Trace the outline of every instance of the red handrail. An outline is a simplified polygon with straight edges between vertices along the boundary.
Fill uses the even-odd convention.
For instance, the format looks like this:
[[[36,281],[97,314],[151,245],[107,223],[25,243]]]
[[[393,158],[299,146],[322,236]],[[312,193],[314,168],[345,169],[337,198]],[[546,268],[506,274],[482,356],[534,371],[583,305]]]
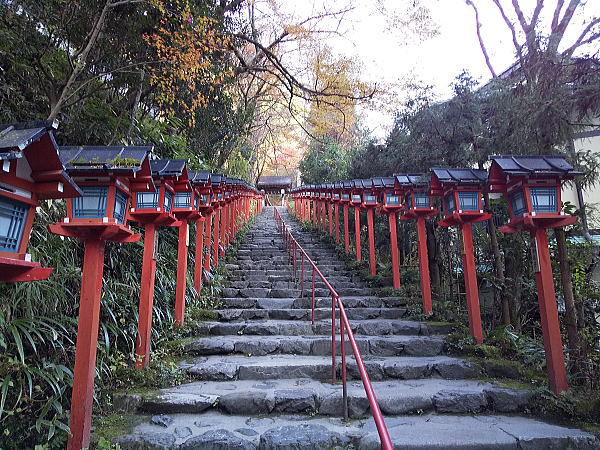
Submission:
[[[285,245],[291,261],[294,279],[296,276],[296,250],[300,252],[302,259],[301,292],[302,298],[304,293],[304,269],[306,260],[312,268],[312,309],[311,318],[314,325],[315,311],[315,274],[318,275],[330,292],[332,299],[332,382],[336,381],[336,305],[339,309],[340,323],[340,338],[342,365],[343,407],[344,418],[348,420],[348,406],[346,372],[346,354],[344,338],[347,334],[370,406],[381,443],[381,448],[385,450],[392,450],[393,446],[372,386],[353,333],[342,301],[340,297],[299,243],[295,239],[276,208],[274,206],[274,216],[279,230],[282,234]]]

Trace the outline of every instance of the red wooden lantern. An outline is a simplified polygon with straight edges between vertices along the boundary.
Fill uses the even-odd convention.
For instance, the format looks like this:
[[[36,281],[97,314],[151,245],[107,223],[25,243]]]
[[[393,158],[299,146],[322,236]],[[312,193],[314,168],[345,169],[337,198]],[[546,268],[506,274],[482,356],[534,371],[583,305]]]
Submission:
[[[336,244],[339,244],[340,240],[339,219],[339,207],[341,203],[341,197],[342,185],[339,181],[333,184],[332,193],[332,200],[334,207],[334,224],[336,240]]]
[[[136,353],[135,368],[144,369],[150,362],[150,354],[154,290],[156,271],[156,258],[158,234],[158,227],[171,225],[177,221],[173,213],[176,194],[175,190],[177,179],[182,173],[181,167],[185,167],[186,160],[151,160],[150,165],[155,190],[135,192],[132,199],[132,206],[129,213],[130,218],[144,226],[144,245],[138,318],[138,336],[136,344]]]
[[[381,197],[381,213],[388,216],[390,235],[390,250],[392,262],[393,287],[398,290],[401,284],[400,277],[399,257],[397,241],[397,228],[398,214],[402,207],[402,192],[396,185],[395,177],[386,177],[384,178],[374,179],[374,185],[377,187]]]
[[[204,243],[199,245],[198,233],[196,242],[195,281],[196,290],[199,292],[201,285],[202,276],[204,272],[209,273],[211,266],[211,240],[212,222],[214,207],[212,200],[213,196],[211,180],[211,173],[208,171],[197,171],[193,181],[193,185],[198,185],[199,191],[199,201],[198,208],[204,219]]]
[[[444,219],[438,223],[442,226],[458,226],[462,236],[462,248],[463,270],[470,330],[477,344],[482,344],[483,338],[477,279],[472,238],[472,224],[490,219],[492,215],[483,211],[482,194],[483,186],[487,179],[487,171],[478,169],[456,169],[432,168],[431,189],[434,194],[442,197],[444,208]]]
[[[333,236],[333,215],[334,203],[333,198],[334,184],[329,183],[324,185],[325,186],[326,200],[325,199],[326,205],[326,209],[328,221],[329,228],[329,232],[330,236]]]
[[[2,166],[0,173],[0,281],[9,282],[17,282],[47,279],[52,272],[53,268],[42,268],[39,263],[31,261],[31,255],[27,253],[27,248],[36,210],[40,200],[80,196],[81,191],[70,178],[64,170],[52,132],[58,126],[58,122],[40,122],[0,125],[0,162]]]
[[[148,157],[151,147],[133,147],[114,146],[110,147],[60,147],[60,156],[69,174],[79,185],[83,192],[83,197],[67,200],[67,217],[61,222],[50,226],[50,230],[54,233],[83,240],[85,248],[81,287],[70,423],[71,435],[66,448],[73,450],[89,446],[100,307],[105,245],[106,240],[121,242],[134,242],[140,239],[126,224],[128,206],[132,193],[143,190],[150,191],[154,189]]]
[[[377,188],[375,185],[375,181],[371,179],[362,180],[363,187],[362,208],[366,210],[367,216],[368,241],[369,245],[369,260],[370,274],[374,277],[376,274],[376,264],[374,238],[374,211],[379,206],[378,197],[378,191],[380,187],[379,182]]]
[[[531,248],[538,295],[538,299],[549,381],[551,390],[557,394],[568,389],[554,284],[546,229],[574,224],[578,218],[566,214],[562,211],[561,192],[561,185],[564,180],[569,180],[580,174],[561,156],[490,156],[492,162],[488,179],[490,192],[503,194],[509,208],[510,222],[499,229],[504,232],[528,231],[531,236]]]
[[[418,247],[420,278],[420,284],[422,296],[423,314],[430,314],[432,311],[432,302],[427,243],[426,224],[425,225],[426,218],[437,214],[438,212],[433,206],[428,177],[418,174],[395,174],[395,186],[398,192],[404,196],[404,213],[401,217],[401,220],[416,220],[417,225]]]
[[[199,294],[202,284],[202,270],[204,247],[204,230],[205,218],[202,214],[202,203],[211,193],[205,194],[205,187],[201,180],[211,177],[209,172],[203,172],[208,174],[208,177],[203,177],[200,175],[202,172],[195,172],[188,170],[188,177],[192,187],[193,197],[192,207],[196,212],[195,216],[190,216],[190,220],[194,220],[196,232],[195,243],[195,255],[193,272],[194,286],[195,291]]]
[[[218,266],[220,251],[219,253],[220,233],[220,223],[222,208],[225,201],[224,195],[225,187],[225,177],[220,174],[211,174],[212,195],[213,215],[213,239],[212,258],[212,262],[215,268]]]
[[[341,184],[341,199],[340,201],[344,208],[343,212],[344,222],[344,239],[345,251],[347,255],[349,252],[349,235],[348,216],[348,212],[349,206],[351,202],[351,197],[353,185],[353,181],[343,181]]]
[[[363,180],[356,179],[352,181],[352,188],[350,196],[350,204],[354,206],[355,224],[355,237],[356,257],[356,261],[360,262],[362,258],[361,238],[360,229],[361,231],[360,216],[360,210],[362,206],[364,189]]]

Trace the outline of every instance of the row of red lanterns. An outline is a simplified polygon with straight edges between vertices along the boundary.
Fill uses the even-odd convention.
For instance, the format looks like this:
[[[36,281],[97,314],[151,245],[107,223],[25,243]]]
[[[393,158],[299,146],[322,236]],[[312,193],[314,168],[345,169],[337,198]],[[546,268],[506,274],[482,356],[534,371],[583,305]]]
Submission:
[[[551,390],[558,393],[568,389],[546,229],[573,224],[577,218],[562,212],[561,191],[562,182],[580,174],[561,156],[490,156],[491,165],[489,170],[465,168],[432,168],[428,174],[396,174],[392,177],[352,180],[328,184],[300,186],[292,191],[296,214],[300,219],[324,228],[329,214],[329,231],[332,236],[335,222],[336,243],[340,242],[338,220],[339,204],[344,207],[344,226],[345,248],[349,253],[348,208],[352,205],[355,209],[356,260],[361,261],[360,226],[360,210],[366,210],[369,247],[370,274],[376,275],[373,216],[376,211],[389,217],[393,280],[394,288],[400,288],[400,275],[396,229],[397,220],[415,220],[417,224],[420,281],[424,314],[432,313],[432,305],[425,225],[426,218],[439,214],[432,197],[442,197],[443,218],[438,225],[458,227],[461,233],[463,267],[470,332],[477,343],[483,343],[483,337],[472,236],[472,223],[489,220],[492,215],[484,210],[483,194],[502,195],[507,203],[510,219],[509,223],[499,229],[504,232],[526,231],[530,233],[542,328]]]
[[[178,226],[178,261],[175,306],[175,325],[182,325],[184,321],[190,221],[196,224],[196,255],[194,269],[194,288],[200,290],[203,274],[216,267],[225,250],[241,226],[262,209],[264,195],[242,180],[204,171],[193,172],[187,168],[187,161],[182,159],[152,159],[152,146],[100,146],[58,147],[52,134],[58,123],[44,121],[0,126],[0,239],[0,281],[17,282],[47,279],[53,270],[32,261],[26,251],[36,210],[40,200],[67,198],[67,216],[60,222],[49,226],[51,232],[83,241],[85,248],[81,287],[70,425],[69,449],[81,449],[89,445],[105,245],[106,241],[126,243],[139,241],[141,236],[134,233],[128,223],[136,222],[145,228],[135,367],[141,369],[149,364],[153,297],[156,266],[157,226]]]

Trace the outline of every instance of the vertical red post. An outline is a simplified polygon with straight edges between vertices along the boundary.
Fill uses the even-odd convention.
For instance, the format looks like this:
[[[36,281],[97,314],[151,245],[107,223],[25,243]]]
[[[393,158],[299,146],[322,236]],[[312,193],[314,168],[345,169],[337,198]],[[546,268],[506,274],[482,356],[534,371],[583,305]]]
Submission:
[[[374,212],[373,208],[368,208],[367,211],[368,238],[369,244],[369,257],[370,273],[372,276],[376,275],[375,248],[374,241]]]
[[[220,237],[219,256],[222,257],[224,256],[224,252],[226,245],[226,238],[227,218],[229,205],[225,204],[221,209],[220,218]]]
[[[356,258],[357,262],[361,262],[361,243],[360,228],[361,230],[360,221],[360,211],[359,207],[355,207],[354,209],[355,219],[355,238],[356,254]]]
[[[420,276],[420,284],[422,295],[423,312],[426,316],[432,312],[432,303],[431,290],[427,243],[427,238],[425,222],[425,218],[420,215],[417,219],[418,249]]]
[[[537,254],[539,270],[535,274],[544,344],[550,388],[556,395],[568,390],[568,386],[558,314],[548,242],[547,233],[544,228],[539,228],[532,232],[532,245],[536,245],[532,254]]]
[[[335,206],[335,230],[336,240],[336,244],[339,244],[340,240],[339,220],[339,204],[335,202],[334,208]]]
[[[316,227],[317,221],[317,212],[316,201],[314,200],[312,200],[312,216],[313,226]]]
[[[146,368],[150,361],[150,351],[152,320],[152,315],[154,291],[156,267],[155,249],[157,233],[156,225],[152,223],[145,224],[144,245],[142,271],[140,285],[140,293],[138,319],[138,334],[136,344],[136,350],[135,369],[141,369]]]
[[[399,258],[397,239],[397,213],[392,212],[388,214],[390,233],[390,241],[391,245],[390,247],[392,263],[393,285],[394,289],[400,289],[401,283],[400,277]]]
[[[329,202],[327,205],[328,205],[328,214],[329,228],[329,232],[330,236],[333,236],[333,204]]]
[[[195,250],[194,273],[194,287],[197,293],[199,293],[202,286],[202,270],[203,258],[204,238],[203,234],[204,230],[205,217],[201,217],[196,220],[196,229]]]
[[[174,312],[175,326],[180,326],[184,324],[185,308],[186,281],[187,269],[188,252],[189,238],[189,224],[184,220],[178,225],[178,256],[176,282],[175,310]]]
[[[474,256],[472,237],[472,223],[465,223],[460,226],[462,234],[463,246],[462,252],[463,266],[466,294],[467,310],[468,314],[470,331],[477,344],[483,343],[482,323],[481,320],[476,270]]]
[[[218,209],[214,211],[213,238],[213,264],[216,269],[218,267],[219,253],[219,231],[220,217],[222,213],[222,209],[218,207]]]
[[[72,434],[68,439],[67,450],[78,450],[89,447],[93,400],[99,321],[100,305],[104,259],[105,242],[97,239],[85,240],[85,248],[80,297],[80,301],[73,384],[70,415],[70,430]]]
[[[344,208],[343,212],[344,216],[344,230],[345,250],[346,254],[350,253],[349,252],[349,236],[348,215],[348,210],[349,206],[346,204],[344,204]]]
[[[205,234],[205,245],[206,253],[204,256],[204,270],[210,273],[211,267],[211,234],[212,220],[214,216],[213,211],[206,217]]]

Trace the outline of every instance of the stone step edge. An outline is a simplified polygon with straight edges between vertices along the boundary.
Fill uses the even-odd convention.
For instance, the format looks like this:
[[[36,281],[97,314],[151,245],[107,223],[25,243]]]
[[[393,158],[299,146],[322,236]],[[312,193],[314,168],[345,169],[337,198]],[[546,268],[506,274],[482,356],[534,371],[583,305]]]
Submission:
[[[302,388],[258,391],[240,391],[227,394],[215,394],[161,391],[141,393],[117,393],[112,396],[113,408],[117,411],[127,413],[158,414],[199,414],[212,410],[231,415],[294,414],[318,415],[337,417],[342,416],[342,392],[340,384],[338,392],[317,392]],[[473,389],[444,389],[437,392],[409,397],[405,395],[380,395],[377,399],[383,415],[390,416],[418,413],[457,414],[479,413],[486,412],[513,413],[526,411],[532,393],[527,390],[506,388],[490,385],[479,390]],[[370,406],[364,390],[355,389],[348,393],[349,416],[356,419],[370,416]]]

